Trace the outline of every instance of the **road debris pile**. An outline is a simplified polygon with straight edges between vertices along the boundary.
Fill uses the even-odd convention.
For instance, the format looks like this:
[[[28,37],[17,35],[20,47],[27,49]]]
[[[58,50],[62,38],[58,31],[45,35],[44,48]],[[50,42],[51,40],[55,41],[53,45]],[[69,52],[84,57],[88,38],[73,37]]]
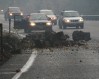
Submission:
[[[74,31],[72,35],[74,41],[87,41],[91,40],[90,35],[90,33],[88,32],[78,31]]]
[[[90,33],[86,32],[78,31],[74,31],[72,35],[73,40],[68,39],[70,38],[69,35],[64,34],[62,31],[60,32],[55,33],[57,32],[52,32],[46,31],[48,32],[43,33],[43,37],[41,37],[41,36],[37,38],[35,37],[39,35],[35,34],[30,33],[32,34],[27,34],[26,37],[22,38],[24,39],[19,39],[16,35],[11,33],[12,34],[5,33],[7,34],[3,34],[3,39],[2,37],[3,41],[3,46],[2,44],[3,48],[3,52],[1,52],[1,51],[1,46],[0,49],[1,54],[0,52],[0,61],[4,62],[8,60],[13,54],[16,54],[21,53],[21,49],[22,50],[37,48],[48,48],[52,47],[53,48],[60,47],[60,48],[65,46],[67,47],[79,45],[78,46],[86,45],[84,44],[86,43],[81,41],[86,41],[86,42],[90,40],[91,40],[90,35]],[[0,39],[1,41],[1,37]]]
[[[35,35],[31,33],[32,34],[28,34],[25,38],[21,39],[23,40],[21,41],[23,46],[21,47],[28,48],[40,48],[55,47],[69,46],[82,45],[83,45],[81,41],[85,41],[86,42],[90,40],[91,40],[90,35],[90,33],[89,32],[75,31],[73,32],[72,36],[73,40],[68,39],[70,38],[69,35],[65,35],[62,31],[57,33],[55,32],[48,32],[48,31],[44,33],[43,38],[35,38]]]

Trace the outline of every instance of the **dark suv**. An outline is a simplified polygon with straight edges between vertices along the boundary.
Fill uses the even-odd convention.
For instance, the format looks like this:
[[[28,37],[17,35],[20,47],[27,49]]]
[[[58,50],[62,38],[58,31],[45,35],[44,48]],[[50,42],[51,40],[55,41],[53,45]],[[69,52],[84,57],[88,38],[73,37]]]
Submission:
[[[19,7],[8,7],[8,8],[5,12],[4,16],[5,20],[12,19],[14,19],[14,16],[17,15],[23,16],[23,14]]]
[[[60,17],[59,18],[58,25],[59,23],[59,28],[62,29],[63,28],[64,29],[68,27],[74,27],[83,29],[84,27],[84,21],[82,17],[81,17],[77,11],[69,10],[71,11],[62,11]]]

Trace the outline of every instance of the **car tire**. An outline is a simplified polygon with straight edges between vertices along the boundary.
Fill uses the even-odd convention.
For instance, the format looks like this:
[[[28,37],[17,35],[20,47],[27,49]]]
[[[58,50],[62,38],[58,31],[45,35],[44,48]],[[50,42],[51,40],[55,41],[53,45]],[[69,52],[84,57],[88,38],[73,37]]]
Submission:
[[[62,29],[62,26],[59,26],[60,29]]]
[[[5,21],[9,20],[8,19],[6,15],[4,17]]]
[[[81,29],[84,29],[83,25],[82,27],[81,25]]]
[[[64,27],[63,25],[63,29],[66,29],[65,25]]]
[[[46,31],[51,32],[53,31],[51,26],[50,28],[46,28]]]
[[[82,29],[84,28],[84,24],[83,22],[80,26],[81,30]]]
[[[80,26],[82,28],[80,29],[84,29],[84,25]]]
[[[62,24],[59,20],[58,25],[59,25],[59,29],[62,29]]]
[[[76,26],[76,29],[79,29],[79,26]]]
[[[63,25],[63,29],[66,29],[66,25]]]
[[[55,22],[54,25],[57,25],[57,22]]]
[[[9,19],[5,18],[5,22],[6,21]]]

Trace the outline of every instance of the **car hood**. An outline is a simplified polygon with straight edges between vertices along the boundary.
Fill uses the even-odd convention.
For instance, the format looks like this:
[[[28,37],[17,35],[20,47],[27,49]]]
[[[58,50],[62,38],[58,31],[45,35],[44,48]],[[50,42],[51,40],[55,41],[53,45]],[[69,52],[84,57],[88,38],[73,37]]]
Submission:
[[[83,17],[64,17],[64,19],[73,20],[78,20],[82,18]]]
[[[49,17],[57,17],[54,15],[46,15]]]
[[[42,23],[51,22],[47,20],[33,20],[29,22],[31,22]]]

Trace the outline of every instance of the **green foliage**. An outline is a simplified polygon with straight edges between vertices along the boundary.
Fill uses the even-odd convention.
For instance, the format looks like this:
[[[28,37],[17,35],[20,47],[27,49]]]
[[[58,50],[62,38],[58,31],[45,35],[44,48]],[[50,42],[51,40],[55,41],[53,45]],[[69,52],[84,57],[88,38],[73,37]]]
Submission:
[[[9,52],[14,54],[19,53],[21,52],[15,52],[20,49],[20,39],[16,36],[13,34],[9,34],[11,35],[7,34],[3,36],[3,43],[5,51],[9,51]]]

